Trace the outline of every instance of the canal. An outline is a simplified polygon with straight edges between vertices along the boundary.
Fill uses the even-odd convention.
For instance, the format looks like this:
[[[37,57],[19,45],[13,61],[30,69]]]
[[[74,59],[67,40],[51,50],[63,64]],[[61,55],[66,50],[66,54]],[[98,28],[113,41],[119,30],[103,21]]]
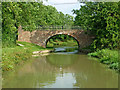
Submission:
[[[77,53],[77,51],[76,50],[72,52],[64,52],[64,48],[55,48],[56,52],[55,53],[51,53],[48,55],[44,56],[40,56],[37,58],[36,58],[31,62],[27,63],[23,66],[17,69],[16,70],[16,71],[7,75],[3,75],[5,76],[3,82],[3,88],[118,88],[118,75],[115,71],[108,69],[109,68],[105,65],[98,62],[97,60],[86,55],[81,53]],[[58,52],[61,50],[63,50],[63,52]]]

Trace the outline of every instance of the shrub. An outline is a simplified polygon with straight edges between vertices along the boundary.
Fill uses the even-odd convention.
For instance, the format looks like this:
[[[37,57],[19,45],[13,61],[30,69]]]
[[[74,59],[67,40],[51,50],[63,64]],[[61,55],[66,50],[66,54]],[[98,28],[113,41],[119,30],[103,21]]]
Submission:
[[[95,52],[87,54],[90,56],[97,57],[98,57],[100,62],[106,64],[110,65],[109,66],[109,68],[117,70],[119,70],[118,63],[119,65],[118,55],[118,51],[117,50],[103,49],[101,50],[99,50]]]

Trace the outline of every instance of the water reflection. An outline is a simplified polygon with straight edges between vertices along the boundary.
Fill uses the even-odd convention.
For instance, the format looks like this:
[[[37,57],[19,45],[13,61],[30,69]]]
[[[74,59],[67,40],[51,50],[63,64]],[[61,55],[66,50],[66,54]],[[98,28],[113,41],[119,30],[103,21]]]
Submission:
[[[117,76],[118,76],[114,71],[107,69],[104,65],[97,62],[93,60],[90,60],[87,55],[69,54],[51,54],[47,56],[42,56],[36,59],[31,63],[29,63],[25,65],[21,68],[17,70],[16,71],[14,74],[7,76],[9,77],[4,77],[6,78],[4,82],[3,83],[3,87],[6,88],[114,88],[118,87],[118,80]]]

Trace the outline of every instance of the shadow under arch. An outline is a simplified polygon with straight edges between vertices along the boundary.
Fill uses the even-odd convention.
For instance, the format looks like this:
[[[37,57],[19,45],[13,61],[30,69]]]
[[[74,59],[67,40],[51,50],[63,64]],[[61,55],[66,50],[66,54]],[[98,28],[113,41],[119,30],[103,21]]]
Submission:
[[[72,36],[73,35],[63,34],[54,34],[56,35],[51,35],[50,38],[49,36],[45,42],[45,47],[47,47],[47,44],[50,39],[55,36],[60,35],[66,35],[72,37],[77,43],[77,45],[79,50],[80,46],[79,42],[76,37]]]

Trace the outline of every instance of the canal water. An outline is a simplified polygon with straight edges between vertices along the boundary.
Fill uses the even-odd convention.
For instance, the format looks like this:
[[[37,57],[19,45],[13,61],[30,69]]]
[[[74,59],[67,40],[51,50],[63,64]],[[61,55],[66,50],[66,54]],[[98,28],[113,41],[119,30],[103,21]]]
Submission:
[[[72,52],[64,52],[64,50],[61,48],[55,48],[56,51],[60,51],[60,49],[62,49],[63,51],[63,52],[60,52],[52,53],[46,56],[41,56],[37,58],[36,57],[33,61],[26,64],[20,68],[15,71],[14,73],[6,75],[6,76],[3,81],[3,88],[118,88],[118,75],[115,71],[108,69],[107,65],[101,64],[96,60],[84,54],[80,53],[78,54],[76,50]]]

